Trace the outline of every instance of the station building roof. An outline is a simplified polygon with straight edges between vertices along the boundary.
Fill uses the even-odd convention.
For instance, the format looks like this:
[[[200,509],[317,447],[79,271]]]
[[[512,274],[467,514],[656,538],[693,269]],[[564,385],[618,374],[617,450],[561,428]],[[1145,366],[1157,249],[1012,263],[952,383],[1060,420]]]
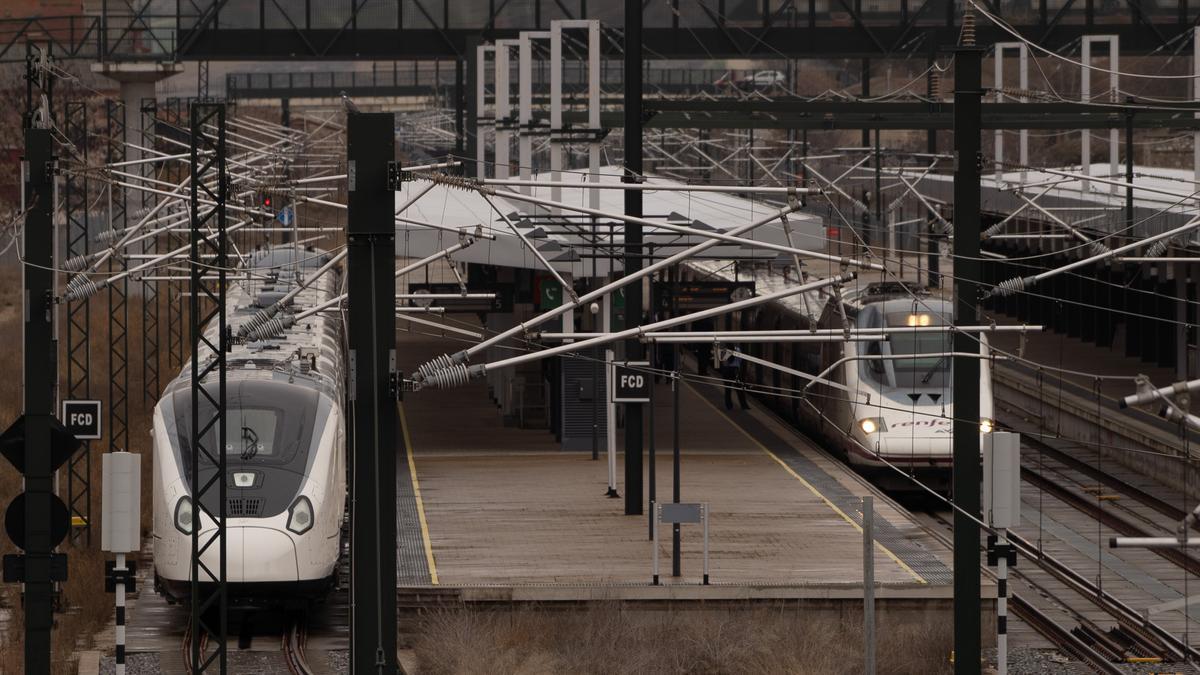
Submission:
[[[996,173],[986,170],[981,179],[981,207],[984,212],[1002,216],[1012,213],[1026,204],[1020,195],[1030,198],[1069,224],[1102,233],[1119,233],[1133,237],[1149,236],[1183,224],[1196,215],[1200,202],[1199,188],[1191,170],[1143,166],[1134,166],[1134,229],[1126,233],[1126,190],[1124,186],[1067,177],[1048,171],[1031,170]],[[953,201],[953,177],[949,175],[929,175],[916,186],[925,196],[949,203]],[[1119,166],[1115,176],[1109,162],[1093,162],[1087,175],[1110,181],[1125,182],[1124,166]],[[1031,207],[1026,207],[1020,217],[1043,221],[1049,219]],[[1078,165],[1054,169],[1065,173],[1080,174],[1083,170]]]
[[[600,217],[594,225],[590,216],[567,212],[552,214],[549,208],[495,195],[491,202],[530,240],[558,271],[578,277],[601,276],[621,269],[621,262],[595,256],[623,255],[624,229],[622,221]],[[542,270],[542,264],[479,193],[439,183],[397,217],[473,233],[477,226],[496,240],[482,239],[452,257],[459,261]],[[778,206],[725,193],[703,193],[647,190],[643,192],[643,217],[703,231],[725,232],[778,211]],[[397,222],[397,254],[411,259],[428,255],[456,243],[457,233],[410,222]],[[685,234],[647,225],[644,229],[645,252],[660,258],[709,239],[699,235]],[[793,247],[823,251],[826,245],[821,218],[796,211],[787,217]],[[723,243],[706,251],[704,257],[718,259],[745,258],[772,260],[780,256],[778,251]],[[779,220],[741,235],[745,239],[788,245],[788,234]],[[587,189],[582,185],[586,177],[578,173],[563,172],[563,182],[579,180],[582,187],[562,188],[561,203],[589,206]],[[624,213],[624,190],[599,190],[599,210],[609,213]],[[395,194],[397,210],[429,185],[415,180]],[[608,166],[600,168],[601,183],[620,183],[620,167]],[[550,200],[551,188],[528,188],[533,196]],[[648,176],[647,184],[685,185],[677,181]],[[533,180],[550,181],[549,171],[533,174]],[[498,186],[497,190],[516,192],[523,188]]]

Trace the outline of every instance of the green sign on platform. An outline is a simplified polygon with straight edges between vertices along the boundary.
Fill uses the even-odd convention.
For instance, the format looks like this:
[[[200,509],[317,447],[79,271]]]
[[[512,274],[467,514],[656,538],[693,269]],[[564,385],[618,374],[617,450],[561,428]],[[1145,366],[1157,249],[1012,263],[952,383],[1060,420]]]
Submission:
[[[561,285],[556,280],[543,278],[540,284],[540,306],[543,311],[561,306],[563,301],[563,290]]]

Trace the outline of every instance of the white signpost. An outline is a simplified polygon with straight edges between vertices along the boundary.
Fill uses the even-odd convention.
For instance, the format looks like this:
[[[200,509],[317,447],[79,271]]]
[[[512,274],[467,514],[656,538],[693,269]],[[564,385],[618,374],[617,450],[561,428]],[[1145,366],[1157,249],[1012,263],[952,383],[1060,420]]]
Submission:
[[[1007,569],[1010,563],[1015,563],[1015,551],[1007,541],[1006,531],[1020,523],[1020,437],[1018,433],[995,431],[983,436],[984,474],[984,514],[989,525],[996,530],[995,541],[989,541],[989,563],[997,566],[997,672],[1001,675],[1007,674]]]
[[[106,589],[115,593],[116,613],[115,641],[116,645],[115,660],[116,675],[125,675],[125,589],[134,590],[134,569],[126,563],[125,554],[140,550],[140,459],[141,455],[122,451],[106,453],[102,456],[102,525],[101,543],[103,551],[115,553],[116,559],[110,566],[106,564]]]

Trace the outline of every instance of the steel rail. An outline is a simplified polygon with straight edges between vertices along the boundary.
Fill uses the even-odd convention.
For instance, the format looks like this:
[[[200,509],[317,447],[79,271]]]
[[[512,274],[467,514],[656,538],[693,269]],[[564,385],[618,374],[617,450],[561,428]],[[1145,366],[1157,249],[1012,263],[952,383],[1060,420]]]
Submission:
[[[1125,672],[1110,660],[1097,652],[1081,638],[1073,632],[1060,625],[1017,593],[1012,593],[1009,598],[1013,606],[1014,614],[1020,618],[1049,640],[1087,663],[1098,671],[1111,675],[1119,675]]]
[[[1102,471],[1040,439],[1028,436],[1022,436],[1022,442],[1037,448],[1039,452],[1051,456],[1052,459],[1105,485],[1131,497],[1153,510],[1169,518],[1176,525],[1187,516],[1187,512],[1180,508],[1171,504],[1160,498],[1111,474]],[[1200,532],[1200,523],[1195,523],[1192,528]]]
[[[1158,641],[1171,651],[1176,659],[1183,660],[1185,653],[1190,655],[1192,661],[1200,660],[1200,651],[1186,644],[1171,632],[1145,617],[1141,612],[1104,590],[1060,560],[1039,549],[1022,537],[1010,531],[1008,539],[1023,557],[1102,609],[1127,628],[1133,628]]]
[[[1148,538],[1155,535],[1111,510],[1106,511],[1100,505],[1087,496],[1047,478],[1026,467],[1021,467],[1022,479],[1098,521],[1105,526],[1128,537]],[[1185,570],[1191,575],[1200,575],[1200,560],[1176,549],[1154,547],[1151,551]]]
[[[304,648],[306,641],[306,632],[303,625],[303,619],[297,618],[292,621],[282,637],[282,652],[289,671],[293,675],[313,675],[314,672],[307,663]]]

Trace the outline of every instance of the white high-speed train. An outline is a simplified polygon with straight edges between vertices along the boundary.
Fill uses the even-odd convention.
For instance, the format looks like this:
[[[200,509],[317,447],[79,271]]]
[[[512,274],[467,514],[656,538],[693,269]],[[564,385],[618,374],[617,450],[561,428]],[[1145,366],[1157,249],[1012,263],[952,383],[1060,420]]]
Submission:
[[[846,320],[857,330],[885,329],[882,340],[825,343],[820,349],[820,375],[829,381],[810,385],[816,396],[809,396],[826,437],[843,450],[849,463],[873,474],[880,483],[902,489],[912,489],[912,483],[888,467],[887,463],[918,475],[926,485],[940,489],[949,487],[953,458],[951,438],[955,408],[952,384],[953,332],[944,328],[952,324],[952,303],[898,283],[869,284],[859,292],[847,291],[839,308],[837,299],[829,299],[820,322],[823,327],[841,328]],[[993,428],[993,401],[989,359],[980,358],[980,431],[988,434]],[[982,357],[988,356],[988,340],[984,334],[977,348]]]
[[[740,367],[740,377],[749,390],[762,393],[758,400],[807,433],[818,436],[874,482],[889,489],[906,491],[918,489],[915,483],[891,467],[896,467],[930,487],[946,492],[950,485],[953,461],[952,440],[954,393],[952,386],[952,304],[913,283],[877,282],[843,288],[840,295],[825,290],[791,296],[723,319],[725,330],[808,330],[817,328],[840,332],[848,326],[861,331],[880,329],[881,340],[755,343],[727,345],[751,357]],[[980,429],[986,433],[993,428],[992,377],[988,358],[980,358]],[[692,278],[735,280],[722,262],[691,263],[687,272]],[[750,272],[756,283],[771,292],[783,288],[777,276],[756,268]],[[697,357],[706,361],[713,357],[711,349],[701,344]],[[982,357],[990,353],[985,333],[977,347]],[[694,325],[692,330],[711,330],[715,325]]]
[[[319,313],[283,330],[276,338],[234,345],[226,355],[227,581],[232,604],[296,606],[320,598],[336,585],[346,493],[346,459],[343,413],[344,350],[341,317],[336,313]],[[191,363],[165,389],[153,414],[153,534],[156,589],[172,601],[186,602],[190,594],[191,528],[212,529],[215,524],[199,512],[190,493],[192,452],[189,446],[191,423]],[[234,334],[263,308],[271,306],[331,258],[329,253],[284,245],[253,253],[241,274],[231,274],[227,294],[227,321]],[[293,299],[291,310],[300,311],[338,295],[341,276],[333,269],[312,282]],[[215,546],[205,553],[205,564],[216,570],[217,554]],[[200,480],[211,477],[216,466],[201,464]],[[216,396],[216,373],[202,383]],[[217,512],[215,490],[205,505]],[[216,326],[208,326],[209,337],[216,341]],[[204,446],[215,447],[215,430]],[[202,421],[213,414],[201,408]]]

